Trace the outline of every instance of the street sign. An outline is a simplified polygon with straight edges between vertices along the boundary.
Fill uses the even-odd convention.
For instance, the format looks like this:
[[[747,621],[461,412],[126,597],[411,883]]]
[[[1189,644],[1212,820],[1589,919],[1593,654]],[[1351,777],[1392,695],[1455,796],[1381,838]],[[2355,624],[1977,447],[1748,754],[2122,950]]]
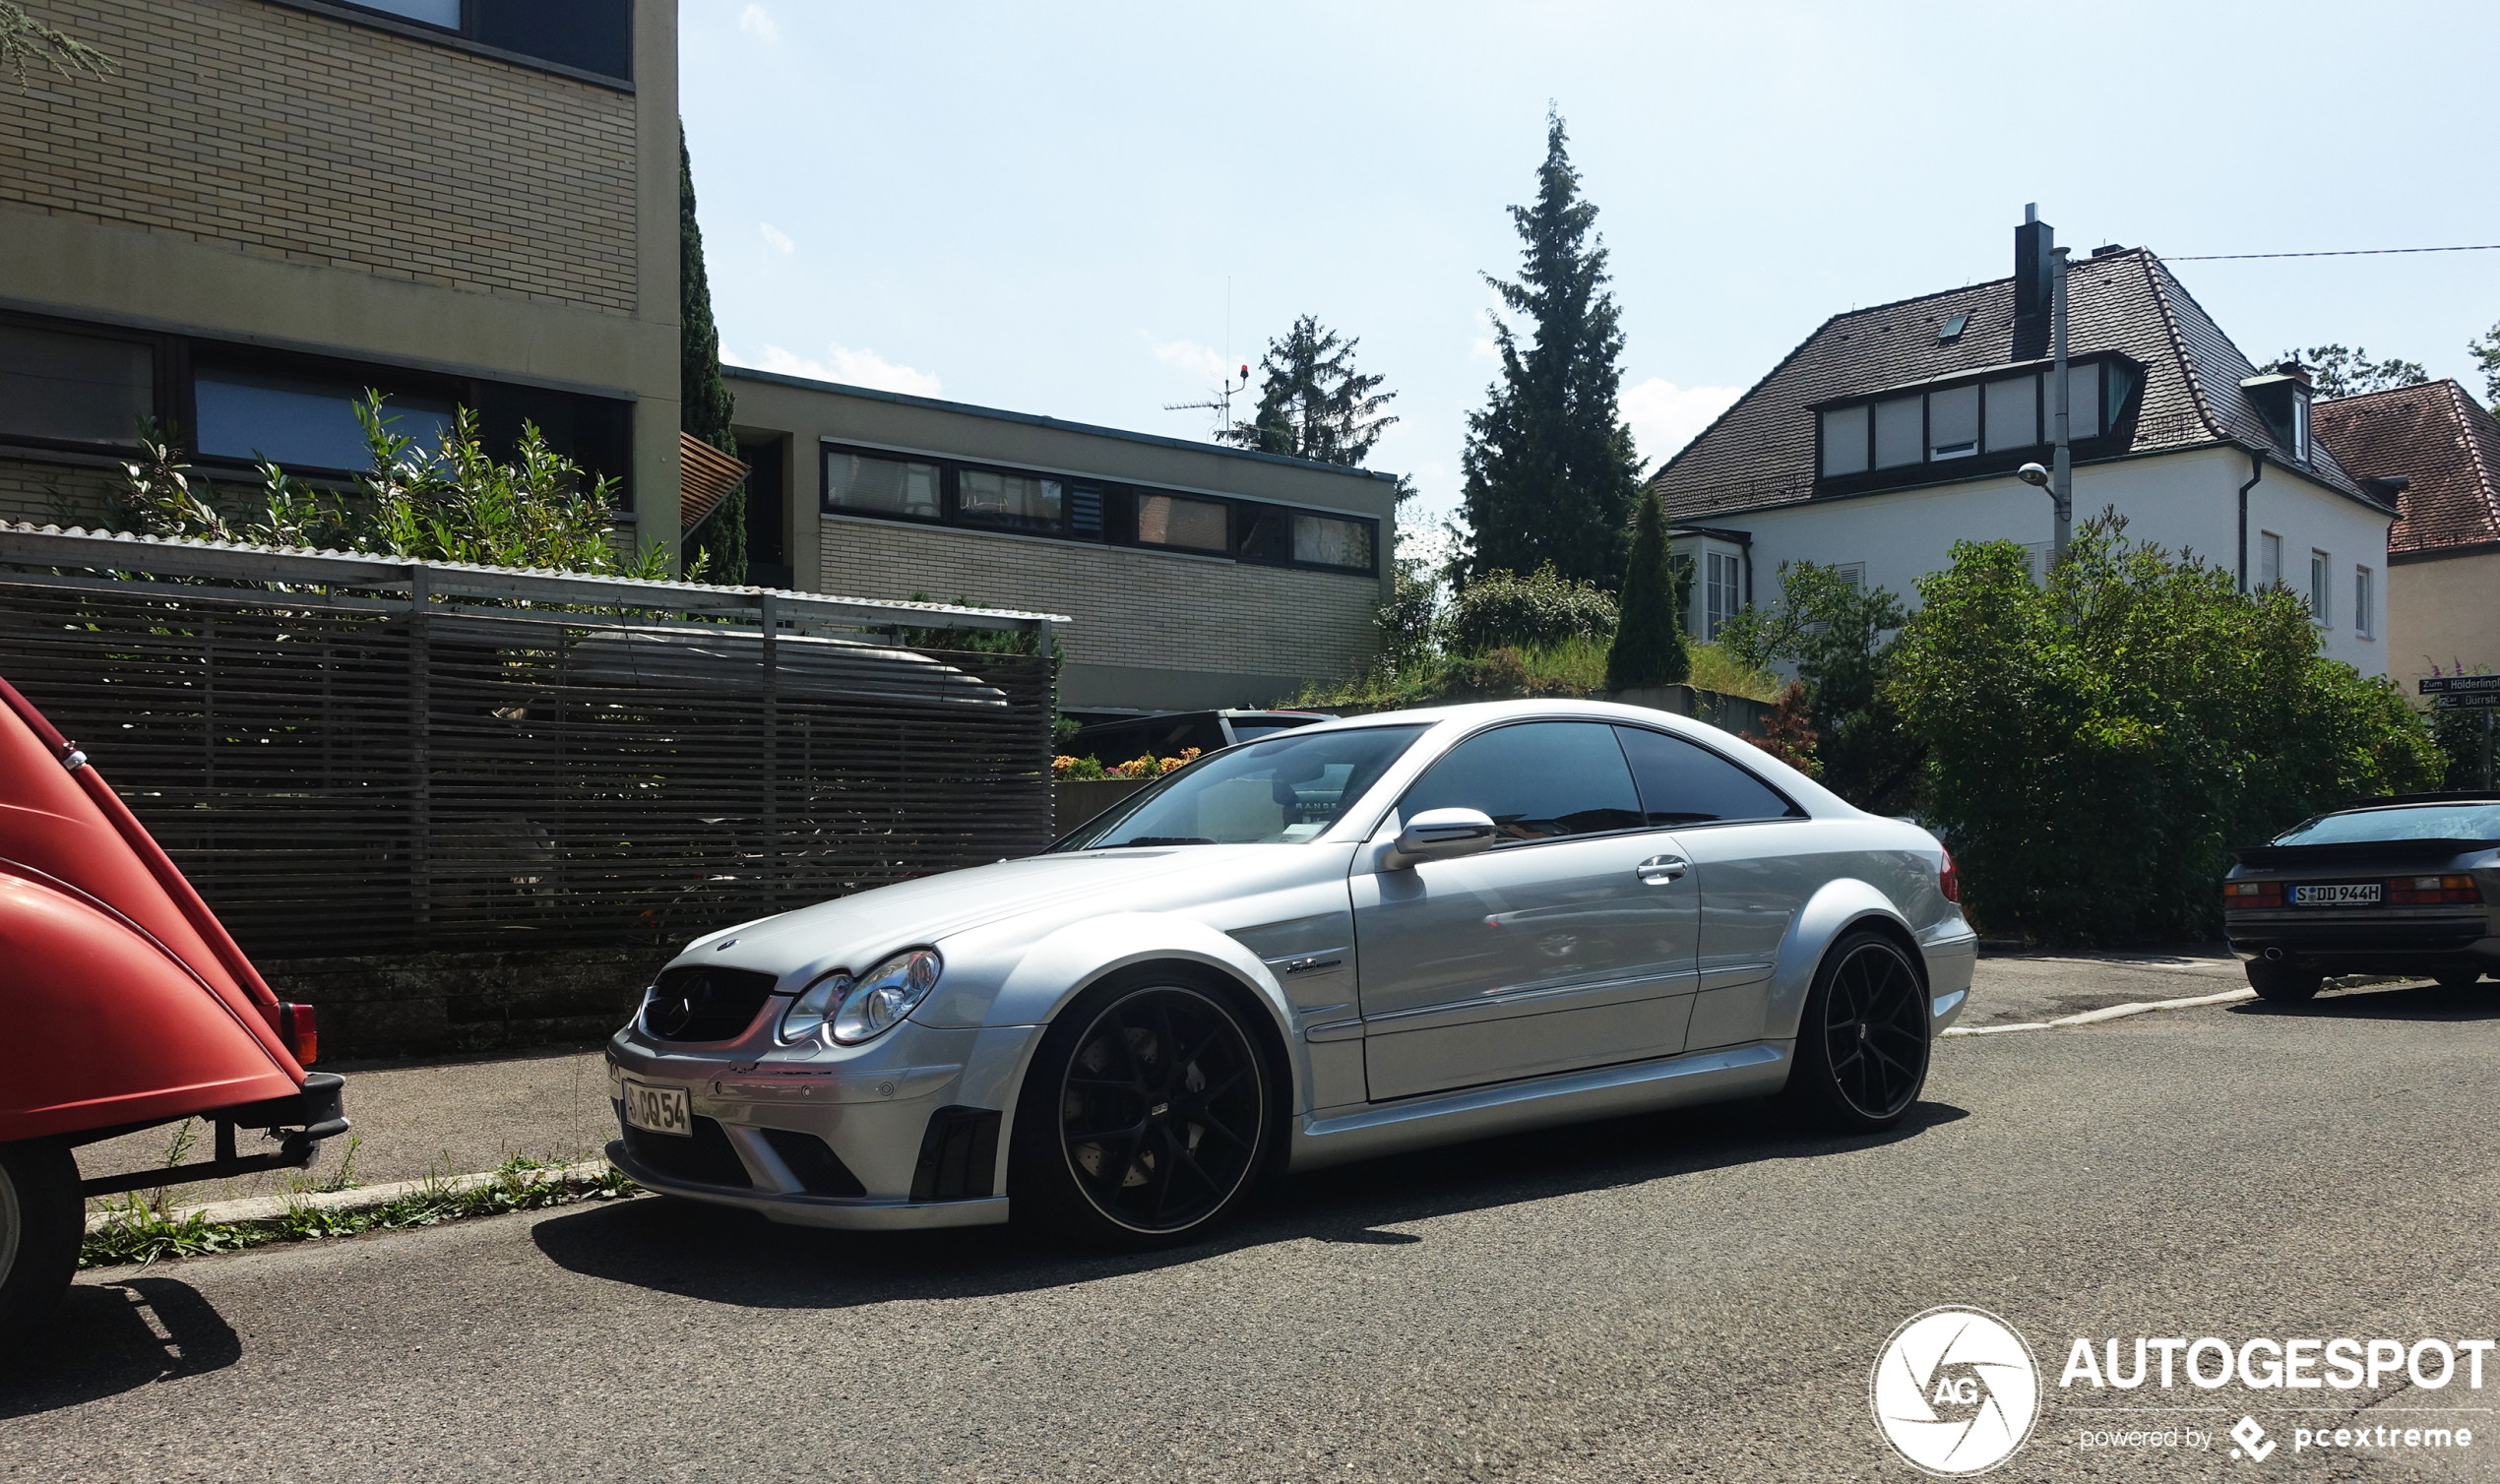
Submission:
[[[2437,694],[2432,697],[2432,710],[2500,710],[2500,691],[2478,691],[2467,693],[2449,693]]]
[[[2425,696],[2452,695],[2463,693],[2500,693],[2500,674],[2478,674],[2426,677],[2419,680],[2417,694]]]

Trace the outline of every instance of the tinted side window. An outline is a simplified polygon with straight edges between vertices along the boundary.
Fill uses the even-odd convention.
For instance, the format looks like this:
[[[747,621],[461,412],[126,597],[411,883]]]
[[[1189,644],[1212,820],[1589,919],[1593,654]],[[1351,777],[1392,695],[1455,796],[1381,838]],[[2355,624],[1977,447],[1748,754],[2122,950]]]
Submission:
[[[1781,818],[1796,812],[1785,798],[1734,764],[1698,745],[1642,727],[1616,727],[1631,764],[1650,827],[1669,827],[1707,822]]]
[[[1637,828],[1641,822],[1639,799],[1623,755],[1608,725],[1595,722],[1534,722],[1502,727],[1465,741],[1432,767],[1400,803],[1402,820],[1437,808],[1474,808],[1494,819],[1502,838],[1528,840]]]

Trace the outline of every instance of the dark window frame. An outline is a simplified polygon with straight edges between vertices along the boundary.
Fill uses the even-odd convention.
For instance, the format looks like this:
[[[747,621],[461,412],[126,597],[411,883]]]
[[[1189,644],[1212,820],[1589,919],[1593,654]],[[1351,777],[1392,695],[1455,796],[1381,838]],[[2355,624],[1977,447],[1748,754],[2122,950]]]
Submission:
[[[1805,409],[1814,421],[1814,490],[1819,495],[1844,494],[2009,473],[2054,443],[2053,411],[2047,406],[2047,391],[2054,365],[2040,361],[2020,372],[2013,366],[1994,366],[1871,393],[1861,393],[1810,402]],[[2088,458],[2117,451],[2116,430],[2137,407],[2145,385],[2144,367],[2122,351],[2096,350],[2069,358],[2069,374],[2097,376],[2099,426],[2094,433],[2070,437],[2070,444]],[[1986,384],[2026,376],[2033,379],[2037,437],[2035,442],[1994,451],[1988,447]],[[1942,459],[1933,457],[1931,396],[1967,386],[1980,387],[1974,453]],[[1920,401],[1920,458],[1906,463],[1880,466],[1876,463],[1876,405],[1914,396]],[[1865,410],[1863,463],[1855,471],[1826,474],[1826,414],[1859,408]],[[2112,402],[2112,386],[2120,387],[2125,396]]]
[[[633,73],[639,60],[634,43],[635,10],[630,0],[626,7],[625,30],[626,75],[613,75],[504,47],[480,39],[483,24],[481,0],[461,0],[462,26],[456,31],[350,0],[268,0],[268,3],[485,57],[530,69],[561,76],[630,94],[637,91]]]
[[[822,437],[818,438],[820,515],[1156,553],[1198,559],[1380,580],[1384,558],[1380,519],[1355,513],[1110,479],[1094,476]],[[833,501],[829,462],[839,456],[936,464],[940,471],[940,514],[935,518],[845,507]],[[1258,514],[1269,511],[1344,522],[1366,527],[1373,553],[1370,566],[1354,567],[1246,554],[1244,549]],[[961,507],[960,474],[969,470],[1057,481],[1063,492],[1059,529],[1023,527],[965,518]],[[1138,536],[1139,499],[1158,495],[1226,508],[1227,543],[1221,550],[1145,541]],[[1072,512],[1073,492],[1081,487],[1101,492],[1102,512],[1098,530],[1077,529]]]
[[[150,415],[161,424],[169,417],[174,389],[187,383],[187,376],[177,379],[180,337],[42,315],[0,310],[0,325],[33,331],[145,345],[151,352]],[[127,440],[100,442],[13,433],[0,434],[0,443],[12,448],[94,455],[124,455],[137,451],[140,432],[135,426]]]

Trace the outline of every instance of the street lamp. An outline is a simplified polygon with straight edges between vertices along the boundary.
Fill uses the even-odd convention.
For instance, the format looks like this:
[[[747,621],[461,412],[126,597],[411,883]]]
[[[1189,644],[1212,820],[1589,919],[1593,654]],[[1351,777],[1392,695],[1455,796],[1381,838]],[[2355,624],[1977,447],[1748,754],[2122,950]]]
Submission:
[[[2064,561],[2071,538],[2072,523],[2067,293],[2066,273],[2069,249],[2063,245],[2050,248],[2053,263],[2051,279],[2053,357],[2049,400],[2053,418],[2052,466],[2045,467],[2036,463],[2026,463],[2016,473],[2024,482],[2049,490],[2054,510],[2052,565]]]

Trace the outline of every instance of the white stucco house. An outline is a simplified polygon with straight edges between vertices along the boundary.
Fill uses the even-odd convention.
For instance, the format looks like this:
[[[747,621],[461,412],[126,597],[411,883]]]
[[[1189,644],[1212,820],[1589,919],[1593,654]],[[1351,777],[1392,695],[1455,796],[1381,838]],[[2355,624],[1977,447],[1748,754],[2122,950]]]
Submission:
[[[2006,539],[2031,547],[2038,571],[2054,533],[2048,494],[2016,478],[2023,463],[2049,461],[2051,229],[2042,222],[2018,227],[2014,276],[1832,317],[1652,477],[1674,531],[1673,550],[1694,564],[1688,632],[1707,639],[1747,602],[1776,597],[1781,564],[1799,560],[1837,566],[1914,604],[1916,580],[1947,565],[1957,539]],[[2078,524],[2111,506],[2130,519],[2129,532],[2233,571],[2243,588],[2281,582],[2310,599],[2331,655],[2373,675],[2389,670],[2385,627],[2388,527],[2398,514],[2390,481],[2355,478],[2311,432],[2309,378],[2295,365],[2261,371],[2242,354],[2152,251],[2108,246],[2069,265],[2068,281],[2074,511]]]

